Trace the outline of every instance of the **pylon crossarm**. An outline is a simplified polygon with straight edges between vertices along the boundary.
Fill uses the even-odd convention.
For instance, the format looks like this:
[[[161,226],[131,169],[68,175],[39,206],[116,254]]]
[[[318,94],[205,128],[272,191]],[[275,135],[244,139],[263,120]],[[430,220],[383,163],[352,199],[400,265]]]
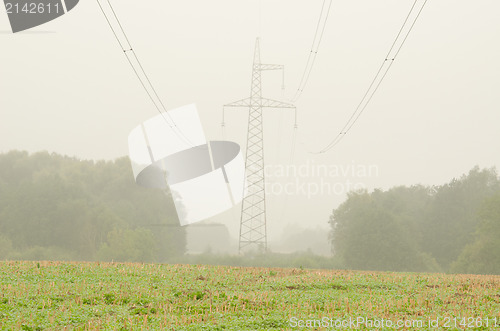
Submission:
[[[266,70],[280,70],[284,69],[284,65],[270,64],[255,64],[254,67],[255,69],[263,71]]]
[[[246,98],[229,104],[224,105],[224,107],[242,107],[265,108],[284,108],[295,109],[296,107],[295,105],[276,100],[266,98],[254,99],[250,98]]]
[[[222,107],[250,107],[251,105],[251,98],[246,98],[244,99],[238,100],[238,101],[227,104]]]
[[[266,108],[286,108],[295,109],[296,107],[295,105],[288,103],[283,102],[276,100],[264,98],[261,98],[261,107]]]

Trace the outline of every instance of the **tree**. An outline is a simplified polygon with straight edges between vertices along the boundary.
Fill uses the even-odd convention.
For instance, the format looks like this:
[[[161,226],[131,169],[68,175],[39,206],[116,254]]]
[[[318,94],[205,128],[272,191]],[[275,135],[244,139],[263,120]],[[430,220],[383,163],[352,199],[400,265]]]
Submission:
[[[482,205],[478,213],[478,218],[480,221],[480,225],[474,237],[474,242],[468,245],[461,254],[457,262],[453,264],[452,271],[458,273],[494,274],[500,276],[500,194],[486,200]]]
[[[105,261],[132,262],[155,262],[155,257],[156,243],[150,230],[143,229],[139,228],[135,230],[127,229],[115,229],[108,233],[108,243],[103,244],[97,255],[100,260]]]
[[[109,233],[122,230],[129,238],[136,230],[155,229],[154,233],[150,231],[156,247],[154,259],[161,262],[184,253],[186,244],[184,229],[180,227],[170,192],[143,188],[135,184],[129,159],[125,157],[112,161],[86,161],[44,152],[36,153],[31,155],[25,152],[12,151],[6,154],[0,154],[0,231],[12,244],[12,256],[21,259],[43,256],[47,259],[65,257],[73,257],[80,260],[94,260],[104,243],[111,246]],[[134,234],[138,238],[143,238],[149,240],[149,236]],[[142,256],[134,253],[135,257]]]
[[[344,260],[346,267],[356,269],[406,271],[421,271],[436,270],[436,265],[432,259],[421,253],[418,246],[417,219],[418,214],[412,204],[423,203],[428,199],[428,191],[421,187],[404,188],[400,187],[385,192],[377,190],[370,194],[365,191],[349,194],[347,201],[334,211],[330,219],[332,227],[332,238],[335,254],[340,256]]]
[[[476,166],[468,174],[437,188],[436,194],[430,206],[423,226],[422,249],[428,254],[433,256],[444,269],[448,270],[450,265],[456,260],[466,246],[473,241],[473,235],[479,224],[478,211],[483,201],[500,190],[500,183],[495,169],[480,169]]]
[[[0,235],[0,260],[8,259],[7,258],[12,250],[12,244],[11,240],[6,237],[2,235]]]
[[[376,190],[372,193],[364,192],[351,193],[343,204],[333,212],[330,221],[332,228],[332,243],[335,253],[345,261],[347,268],[416,271],[450,271],[450,265],[461,255],[460,270],[464,270],[464,261],[471,261],[472,256],[478,257],[479,265],[485,264],[481,259],[487,258],[493,268],[496,264],[494,257],[486,254],[487,249],[500,251],[496,241],[487,236],[486,230],[481,230],[482,236],[474,242],[474,234],[482,223],[481,228],[489,224],[490,230],[493,234],[493,210],[485,217],[485,212],[478,214],[482,201],[500,191],[500,182],[495,169],[480,169],[476,167],[467,174],[444,185],[436,187],[413,186],[393,188],[387,191]],[[493,272],[497,269],[483,269],[479,269]],[[470,272],[476,267],[471,267]]]

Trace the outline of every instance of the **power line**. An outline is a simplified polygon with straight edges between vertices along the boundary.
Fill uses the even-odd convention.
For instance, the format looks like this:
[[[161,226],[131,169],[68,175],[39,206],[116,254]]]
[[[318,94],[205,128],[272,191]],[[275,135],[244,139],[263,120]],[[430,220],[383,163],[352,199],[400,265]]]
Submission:
[[[339,133],[321,150],[311,154],[321,154],[330,150],[341,142],[358,120],[372,100],[375,94],[386,77],[394,62],[408,38],[423,10],[428,0],[425,0],[419,10],[399,46],[392,57],[393,51],[400,40],[403,32],[407,26],[409,21],[417,6],[416,6],[419,0],[415,0],[408,14],[384,60],[356,108],[347,121]]]
[[[124,46],[118,35],[109,18],[101,4],[99,0],[96,0],[102,12],[105,17],[108,24],[120,46],[126,57],[128,62],[132,68],[135,74],[148,96],[155,107],[159,113],[163,113],[147,87],[145,83],[141,77],[136,67],[132,62],[129,56],[128,57],[128,52],[132,52],[135,56],[135,52],[133,49],[132,45],[131,45],[127,36],[109,1],[108,2],[116,20],[128,44]],[[141,62],[137,60],[137,62]],[[169,123],[171,127],[172,125]]]
[[[183,133],[177,126],[175,122],[167,110],[162,100],[156,90],[137,55],[115,11],[110,1],[111,0],[107,0],[108,5],[126,43],[123,43],[118,34],[102,5],[100,1],[96,0],[102,13],[106,20],[116,39],[135,75],[156,109],[161,116],[179,138],[189,145],[193,146],[193,144]],[[132,59],[138,64],[134,65]],[[128,54],[132,54],[132,58]],[[169,120],[165,116],[166,114]]]
[[[162,108],[167,114],[172,121],[174,120],[171,117],[168,113],[164,104],[162,100],[159,96],[155,88],[151,82],[148,75],[147,74],[137,56],[135,51],[132,46],[126,33],[125,32],[121,23],[117,16],[115,11],[109,0],[107,0],[108,3],[117,22],[126,40],[128,45],[130,46],[130,50],[139,65],[140,68],[142,72],[153,92],[162,107]]]
[[[320,14],[316,28],[312,44],[304,70],[298,87],[293,98],[290,100],[295,103],[301,96],[308,82],[313,68],[315,64],[320,45],[324,34],[328,19],[330,13],[333,0],[324,0],[322,5]],[[328,7],[325,15],[325,9],[327,1],[329,1]],[[319,38],[317,37],[319,32]]]

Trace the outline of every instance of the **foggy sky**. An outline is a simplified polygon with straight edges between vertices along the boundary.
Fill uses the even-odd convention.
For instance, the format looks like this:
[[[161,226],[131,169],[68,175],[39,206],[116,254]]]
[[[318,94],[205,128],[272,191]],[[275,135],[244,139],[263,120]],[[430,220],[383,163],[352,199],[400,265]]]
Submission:
[[[375,166],[379,171],[368,176],[340,176],[326,179],[332,184],[350,181],[362,184],[369,189],[414,184],[442,184],[478,165],[484,167],[500,166],[500,92],[500,19],[500,2],[493,0],[453,0],[429,1],[407,42],[370,106],[343,142],[330,152],[317,156],[307,152],[322,149],[339,131],[360,100],[393,41],[413,1],[403,0],[335,0],[310,81],[297,105],[299,112],[299,135],[293,164],[337,168]],[[113,159],[127,154],[127,137],[132,128],[157,113],[128,65],[95,1],[82,1],[70,14],[26,32],[12,35],[6,13],[0,13],[0,152],[18,149],[33,152],[44,150],[86,159]],[[114,0],[114,5],[129,38],[168,109],[196,102],[208,139],[221,139],[221,110],[223,104],[249,97],[254,42],[257,35],[261,37],[262,63],[285,64],[286,97],[292,97],[299,83],[310,49],[322,1],[268,0],[206,1]],[[291,222],[306,227],[326,226],[329,213],[347,197],[342,193],[305,196],[271,196],[268,200],[270,237],[278,236],[283,226]],[[289,164],[294,115],[288,110],[268,110],[265,115],[266,163],[277,166]],[[247,110],[227,111],[227,138],[245,146]],[[264,97],[280,99],[281,73],[263,72]],[[234,236],[238,228],[239,214],[238,208],[214,218],[229,225]],[[321,178],[313,177],[304,181],[320,183]]]

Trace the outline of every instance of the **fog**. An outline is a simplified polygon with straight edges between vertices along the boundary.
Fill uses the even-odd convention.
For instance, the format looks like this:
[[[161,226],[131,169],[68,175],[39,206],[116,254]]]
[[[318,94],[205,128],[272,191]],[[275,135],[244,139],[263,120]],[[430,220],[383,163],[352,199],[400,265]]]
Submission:
[[[500,117],[500,43],[499,1],[490,0],[469,1],[459,0],[429,1],[394,65],[367,110],[342,142],[328,153],[317,155],[309,152],[320,150],[337,134],[358,103],[390,46],[413,2],[392,0],[378,1],[358,0],[354,1],[335,1],[309,83],[297,103],[299,132],[294,160],[289,164],[294,120],[290,110],[265,110],[265,149],[269,184],[277,183],[268,196],[268,228],[271,244],[283,235],[284,229],[327,229],[330,212],[346,199],[348,190],[355,188],[389,188],[396,185],[442,184],[467,172],[476,165],[483,167],[499,167]],[[0,13],[0,153],[15,149],[33,152],[45,150],[84,159],[110,160],[127,155],[127,136],[133,128],[156,113],[117,44],[95,1],[83,1],[65,16],[29,31],[12,35],[6,14]],[[260,35],[262,63],[285,64],[286,99],[292,97],[300,81],[314,35],[322,1],[179,1],[113,1],[115,8],[129,37],[159,93],[169,109],[192,103],[197,104],[207,139],[222,139],[221,122],[223,104],[249,96],[254,41]],[[246,146],[247,109],[226,111],[226,138]],[[281,99],[281,73],[266,71],[263,75],[264,97]],[[239,209],[235,208],[208,221],[226,224],[232,237],[238,236]],[[288,183],[295,183],[293,194],[287,196],[278,190]]]

